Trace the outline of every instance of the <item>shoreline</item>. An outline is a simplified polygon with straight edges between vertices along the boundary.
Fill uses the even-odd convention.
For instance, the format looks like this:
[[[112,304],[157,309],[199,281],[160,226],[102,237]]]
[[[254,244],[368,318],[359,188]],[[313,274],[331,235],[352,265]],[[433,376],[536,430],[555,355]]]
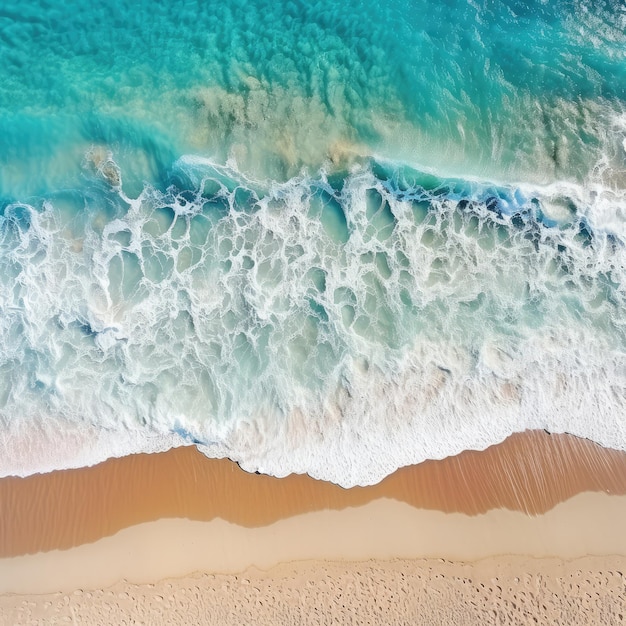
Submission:
[[[626,574],[626,535],[622,532],[626,521],[626,496],[611,496],[599,493],[584,493],[558,505],[543,515],[529,516],[520,512],[497,508],[478,516],[416,509],[405,503],[383,498],[358,507],[311,512],[280,520],[267,526],[247,528],[219,519],[201,521],[177,518],[165,518],[128,527],[111,536],[68,549],[0,559],[0,594],[37,595],[57,592],[70,593],[76,590],[107,588],[121,582],[147,585],[171,578],[182,578],[196,572],[215,574],[240,574],[252,568],[267,571],[288,563],[341,561],[345,563],[429,560],[473,564],[509,556],[541,560],[552,559],[562,563],[591,556],[617,559]]]
[[[446,623],[429,594],[438,587],[451,615],[497,606],[508,616],[512,604],[541,617],[536,608],[553,602],[562,616],[568,605],[591,611],[588,623],[607,623],[606,615],[615,621],[626,586],[626,454],[571,436],[528,430],[482,452],[468,451],[454,457],[403,468],[374,486],[346,489],[299,474],[281,479],[243,472],[233,461],[208,459],[192,448],[178,448],[165,453],[112,459],[96,467],[0,480],[0,625],[80,615],[83,623],[119,623],[122,616],[148,619],[136,606],[155,606],[169,596],[169,610],[152,623],[162,623],[184,605],[180,593],[195,593],[206,614],[197,623],[215,624],[246,623],[239,600],[253,588],[270,590],[255,596],[262,624],[293,623],[291,596],[314,607],[332,585],[333,593],[320,622],[298,617],[299,623],[326,623],[334,616],[356,615],[355,624],[371,616],[346,600],[335,607],[337,594],[345,599],[365,574],[380,581],[376,592],[421,602],[429,621],[419,622],[407,604],[394,623]],[[489,603],[481,608],[480,595],[466,580],[492,581],[495,577],[508,582],[491,587]],[[229,618],[210,613],[215,602],[232,609]],[[530,581],[534,595],[519,596],[519,581]],[[403,593],[398,571],[414,582]],[[596,594],[596,605],[584,608],[585,594]],[[326,583],[315,576],[333,570]],[[480,613],[482,621],[494,616]]]
[[[357,507],[384,498],[406,503],[414,508],[475,516],[493,509],[505,509],[539,516],[579,493],[592,491],[626,495],[626,453],[602,447],[590,441],[567,435],[550,435],[542,431],[525,431],[483,451],[466,451],[456,456],[402,468],[375,485],[348,489],[304,475],[292,475],[282,478],[245,472],[229,459],[208,459],[193,447],[178,447],[163,453],[142,454],[110,459],[93,467],[20,477],[0,478],[0,508],[3,512],[0,528],[0,558],[65,549],[96,541],[130,526],[163,518],[184,518],[207,522],[217,518],[244,527],[261,527],[304,513]]]

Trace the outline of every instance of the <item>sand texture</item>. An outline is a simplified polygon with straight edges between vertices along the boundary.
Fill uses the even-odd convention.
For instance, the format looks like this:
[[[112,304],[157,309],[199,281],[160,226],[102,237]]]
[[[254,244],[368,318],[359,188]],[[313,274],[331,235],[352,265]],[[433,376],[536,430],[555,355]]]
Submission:
[[[0,624],[332,624],[559,624],[618,625],[626,614],[626,454],[569,436],[534,431],[514,436],[488,450],[404,468],[373,487],[345,489],[300,475],[281,479],[245,473],[231,461],[207,460],[193,448],[115,459],[91,468],[0,480]]]
[[[490,559],[473,564],[458,564],[442,561],[403,561],[348,563],[330,562],[287,564],[267,572],[251,570],[242,575],[200,575],[148,585],[118,584],[108,589],[30,597],[0,596],[0,625],[58,623],[95,624],[201,624],[225,626],[247,624],[270,625],[382,624],[405,625],[453,625],[514,624],[611,625],[624,623],[626,613],[626,558],[585,558],[566,562],[508,557],[504,559]]]

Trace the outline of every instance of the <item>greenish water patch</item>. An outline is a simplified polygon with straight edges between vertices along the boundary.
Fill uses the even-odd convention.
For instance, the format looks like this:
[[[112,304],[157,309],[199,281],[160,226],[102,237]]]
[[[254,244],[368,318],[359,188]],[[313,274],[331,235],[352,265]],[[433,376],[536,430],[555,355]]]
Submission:
[[[483,7],[464,1],[396,0],[387,3],[269,1],[204,3],[173,0],[157,5],[147,0],[116,0],[102,6],[80,0],[62,6],[5,4],[0,15],[0,52],[4,62],[0,71],[0,192],[6,197],[21,198],[76,184],[76,165],[92,143],[112,152],[124,173],[125,192],[136,198],[145,180],[155,185],[165,180],[175,158],[186,153],[202,154],[220,162],[235,158],[241,170],[285,181],[305,167],[315,171],[324,162],[343,168],[360,155],[374,153],[436,168],[504,179],[584,179],[601,160],[610,171],[623,164],[623,130],[615,120],[623,117],[626,79],[624,16],[617,3],[507,1]]]

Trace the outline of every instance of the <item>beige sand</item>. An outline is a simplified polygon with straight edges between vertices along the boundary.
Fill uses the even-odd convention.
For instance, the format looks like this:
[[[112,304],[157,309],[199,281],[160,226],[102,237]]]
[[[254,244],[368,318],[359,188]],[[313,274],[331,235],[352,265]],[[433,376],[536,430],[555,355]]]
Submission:
[[[154,582],[167,577],[180,577],[195,571],[230,573],[242,572],[251,566],[268,569],[281,563],[311,560],[344,560],[348,561],[437,558],[468,562],[506,554],[531,555],[536,558],[555,557],[565,560],[592,555],[622,555],[626,564],[626,498],[586,492],[558,505],[544,515],[530,516],[519,512],[497,509],[479,516],[416,509],[405,503],[387,499],[376,500],[365,505],[338,511],[318,511],[288,518],[260,528],[247,528],[217,519],[207,522],[178,519],[164,519],[137,525],[95,542],[66,550],[0,559],[0,593],[43,593],[107,587],[122,579],[136,583]]]
[[[86,624],[209,624],[218,626],[265,625],[277,626],[347,624],[361,625],[374,624],[401,626],[464,626],[548,624],[568,626],[613,626],[624,622],[625,610],[626,579],[623,574],[623,560],[588,558],[569,562],[508,557],[468,565],[427,561],[407,561],[355,563],[329,563],[323,562],[288,564],[267,572],[249,571],[242,575],[199,575],[142,586],[122,583],[106,590],[86,591],[26,598],[0,596],[0,625],[65,623]]]
[[[453,624],[513,623],[614,624],[626,614],[626,496],[626,483],[626,456],[571,437],[534,432],[516,436],[490,450],[403,469],[376,487],[347,490],[299,476],[281,480],[246,474],[230,462],[208,461],[191,450],[113,460],[91,469],[0,481],[0,615],[0,623],[44,623],[65,618],[76,623],[150,623],[257,623],[261,624],[330,623],[336,616],[342,623]],[[167,577],[182,577],[194,571],[220,573],[148,585]],[[248,571],[244,577],[226,574],[294,562],[268,572]],[[97,591],[123,578],[130,581],[105,591]],[[15,596],[10,593],[37,594],[62,591],[50,596]]]

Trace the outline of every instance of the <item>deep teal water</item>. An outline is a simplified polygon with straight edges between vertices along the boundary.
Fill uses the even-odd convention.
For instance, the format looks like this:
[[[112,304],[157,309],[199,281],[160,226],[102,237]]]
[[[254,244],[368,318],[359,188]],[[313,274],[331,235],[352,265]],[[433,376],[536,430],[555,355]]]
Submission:
[[[626,11],[621,2],[488,2],[409,0],[385,2],[115,2],[5,3],[0,8],[0,434],[4,475],[91,463],[107,456],[197,442],[211,456],[230,456],[246,467],[279,475],[298,470],[347,484],[374,482],[400,465],[489,445],[524,427],[572,432],[615,447],[626,448],[624,241],[626,237]],[[19,456],[25,439],[37,453]]]

